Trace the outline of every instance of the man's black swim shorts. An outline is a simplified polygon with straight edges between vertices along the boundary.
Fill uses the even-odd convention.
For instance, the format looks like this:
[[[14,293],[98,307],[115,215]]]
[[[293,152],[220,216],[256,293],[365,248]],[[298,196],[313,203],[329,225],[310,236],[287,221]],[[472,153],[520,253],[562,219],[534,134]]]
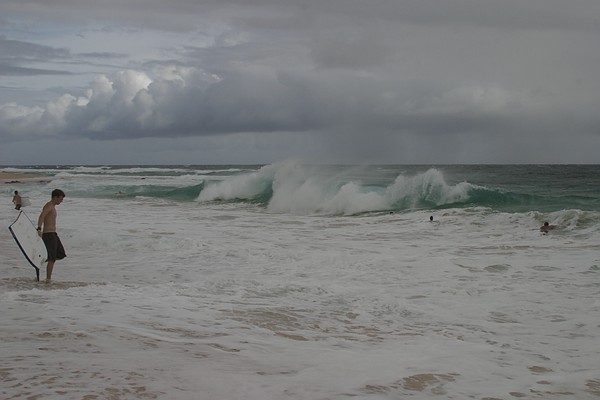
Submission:
[[[50,232],[46,233],[43,233],[42,238],[47,250],[48,255],[48,259],[47,261],[51,262],[65,258],[66,254],[63,246],[56,232]]]

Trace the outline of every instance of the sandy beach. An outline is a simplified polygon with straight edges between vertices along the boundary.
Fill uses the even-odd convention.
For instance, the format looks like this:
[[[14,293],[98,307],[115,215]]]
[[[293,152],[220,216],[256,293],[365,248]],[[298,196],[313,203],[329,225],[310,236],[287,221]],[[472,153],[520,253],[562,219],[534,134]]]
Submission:
[[[19,173],[0,171],[0,183],[10,183],[33,182],[46,182],[51,181],[51,177],[40,175],[23,173]]]

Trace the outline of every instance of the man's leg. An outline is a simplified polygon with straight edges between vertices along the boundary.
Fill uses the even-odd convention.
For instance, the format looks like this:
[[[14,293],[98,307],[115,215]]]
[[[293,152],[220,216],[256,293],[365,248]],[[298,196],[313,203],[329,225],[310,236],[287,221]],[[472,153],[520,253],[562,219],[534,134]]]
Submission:
[[[51,281],[51,277],[55,261],[48,261],[47,265],[46,278],[46,283],[48,283]]]
[[[46,283],[50,283],[54,265],[56,260],[57,250],[59,240],[57,235],[54,233],[44,233],[42,236],[43,241],[46,246],[48,257],[46,272]]]

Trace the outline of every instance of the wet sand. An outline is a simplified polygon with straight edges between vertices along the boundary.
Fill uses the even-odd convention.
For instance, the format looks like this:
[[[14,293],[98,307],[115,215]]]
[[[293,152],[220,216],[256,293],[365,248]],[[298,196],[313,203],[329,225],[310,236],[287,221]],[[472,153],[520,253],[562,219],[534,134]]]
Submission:
[[[0,171],[0,183],[10,183],[33,182],[49,182],[52,178],[47,176],[41,175],[22,173],[17,173]]]

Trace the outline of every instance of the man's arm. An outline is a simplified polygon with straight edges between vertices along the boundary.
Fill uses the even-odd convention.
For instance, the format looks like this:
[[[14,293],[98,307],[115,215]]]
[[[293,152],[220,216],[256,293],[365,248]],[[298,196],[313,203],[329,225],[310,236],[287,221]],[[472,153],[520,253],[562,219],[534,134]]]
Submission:
[[[43,208],[39,216],[37,226],[38,235],[41,236],[42,234],[42,229],[41,229],[48,214],[50,210],[50,205],[48,202]]]

